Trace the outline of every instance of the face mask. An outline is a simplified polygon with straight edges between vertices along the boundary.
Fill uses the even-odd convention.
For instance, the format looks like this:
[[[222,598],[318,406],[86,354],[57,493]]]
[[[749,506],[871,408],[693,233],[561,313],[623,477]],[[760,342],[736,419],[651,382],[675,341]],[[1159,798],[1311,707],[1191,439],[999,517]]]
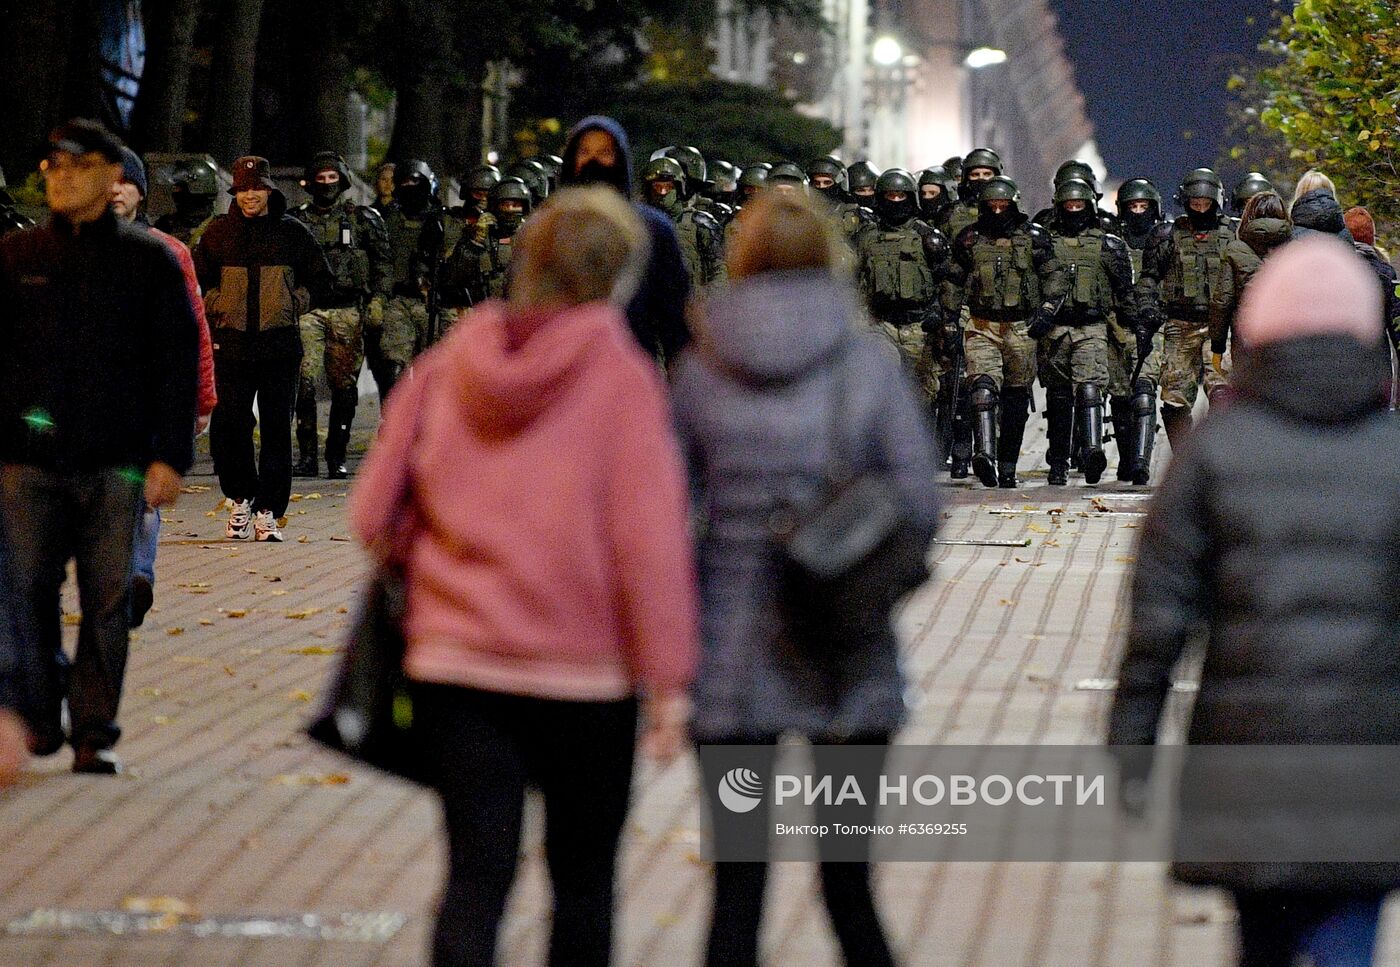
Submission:
[[[497,222],[496,236],[500,238],[511,238],[520,228],[524,219],[523,213],[508,213],[502,212],[495,215]]]
[[[1015,207],[1008,207],[1004,212],[994,214],[990,209],[984,208],[980,210],[979,221],[983,227],[995,233],[1001,233],[1010,227],[1015,214]]]
[[[583,185],[602,184],[619,188],[619,168],[614,165],[607,165],[595,159],[590,159],[578,171],[576,182]]]
[[[834,183],[826,188],[813,188],[813,192],[817,195],[823,198],[832,205],[838,205],[844,201],[843,195],[839,185]]]
[[[961,187],[959,192],[960,198],[968,202],[975,202],[980,198],[985,182],[981,181],[965,181]]]
[[[947,204],[947,195],[941,192],[938,196],[930,199],[921,199],[920,204],[920,208],[924,215],[929,217],[933,217],[939,214]]]
[[[901,202],[892,202],[878,196],[875,205],[876,211],[881,221],[888,225],[896,226],[901,225],[913,218],[916,212],[913,200],[908,198]]]
[[[405,211],[416,212],[426,206],[429,194],[428,186],[419,180],[401,184],[397,186],[394,197]]]
[[[334,203],[341,193],[340,181],[328,184],[314,181],[308,185],[308,191],[315,203],[323,207],[327,207]]]
[[[195,214],[212,207],[211,200],[206,196],[199,195],[186,192],[174,192],[173,198],[176,209],[183,214]]]
[[[1076,234],[1080,233],[1091,227],[1096,222],[1096,213],[1088,207],[1083,210],[1075,212],[1070,212],[1060,209],[1057,213],[1057,217],[1061,225],[1069,232]]]
[[[1146,233],[1151,227],[1154,220],[1151,211],[1140,213],[1128,212],[1119,217],[1129,233],[1140,236]]]
[[[1205,213],[1198,212],[1193,209],[1188,208],[1187,214],[1193,227],[1199,229],[1206,229],[1214,227],[1218,221],[1218,217],[1215,205]]]
[[[674,189],[664,196],[657,197],[654,193],[649,192],[653,206],[663,211],[670,213],[674,213],[682,207],[682,203],[679,192]]]

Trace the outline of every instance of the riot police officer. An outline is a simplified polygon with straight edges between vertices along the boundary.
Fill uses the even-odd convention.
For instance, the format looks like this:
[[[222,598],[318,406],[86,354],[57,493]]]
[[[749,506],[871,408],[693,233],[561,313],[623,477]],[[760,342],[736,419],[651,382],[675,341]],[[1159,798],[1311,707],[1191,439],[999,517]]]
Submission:
[[[868,210],[850,200],[847,190],[847,172],[839,160],[832,156],[825,156],[808,162],[806,170],[812,192],[826,202],[834,223],[848,242],[854,246],[856,237],[862,226],[874,220],[875,216]]]
[[[802,167],[790,161],[782,161],[773,165],[767,176],[766,185],[768,189],[787,194],[807,194],[809,187],[809,179]]]
[[[1109,388],[1112,421],[1118,452],[1117,479],[1143,485],[1149,483],[1152,454],[1157,430],[1155,399],[1160,375],[1162,337],[1139,326],[1131,308],[1114,314],[1109,327]],[[1153,231],[1162,221],[1162,202],[1160,193],[1149,179],[1135,178],[1124,182],[1117,194],[1118,221],[1123,238],[1129,249],[1135,283],[1141,275],[1143,252]],[[1148,357],[1138,365],[1144,352]]]
[[[1230,213],[1236,221],[1242,216],[1248,201],[1256,195],[1266,191],[1274,191],[1274,186],[1266,176],[1256,171],[1250,171],[1235,186],[1231,194],[1231,209]]]
[[[436,177],[425,161],[409,160],[396,165],[394,195],[384,214],[394,258],[393,296],[386,307],[381,325],[377,326],[372,318],[366,320],[366,354],[383,402],[404,369],[434,337],[429,301],[436,298],[435,287],[442,253],[444,208],[436,196],[438,185]]]
[[[710,183],[703,193],[715,204],[712,213],[725,226],[733,218],[739,189],[740,170],[730,162],[723,160],[715,160],[709,164]]]
[[[1076,159],[1062,163],[1058,168],[1052,180],[1052,194],[1057,191],[1063,183],[1072,179],[1081,181],[1087,184],[1093,189],[1095,195],[1096,215],[1100,226],[1106,234],[1118,234],[1118,228],[1116,220],[1113,214],[1096,205],[1102,198],[1097,175],[1089,162]],[[1035,222],[1053,233],[1055,229],[1054,221],[1059,211],[1059,207],[1052,203],[1051,207],[1044,209],[1033,218]]]
[[[505,172],[505,176],[518,178],[524,182],[532,194],[532,208],[537,208],[547,199],[550,189],[549,176],[546,168],[538,160],[528,159],[510,166]]]
[[[925,169],[920,173],[918,182],[920,214],[923,219],[931,224],[937,224],[947,209],[957,202],[958,198],[956,179],[952,178],[942,165],[936,165]]]
[[[880,173],[869,161],[863,160],[854,163],[847,167],[847,189],[853,202],[873,211],[877,183]]]
[[[773,166],[765,161],[749,166],[743,169],[737,182],[737,203],[736,213],[750,200],[767,186],[767,180]]]
[[[488,211],[490,191],[502,178],[500,170],[493,165],[485,164],[478,167],[461,179],[462,204],[447,210],[444,215],[444,234],[441,249],[445,258],[454,252],[464,237],[471,237],[483,243],[494,218]],[[473,305],[470,296],[463,287],[450,284],[440,271],[440,285],[439,300],[443,317],[443,329],[447,327],[460,311]]]
[[[385,222],[374,209],[341,199],[351,186],[349,167],[343,158],[334,152],[319,152],[306,167],[302,183],[312,198],[289,213],[311,229],[332,271],[333,282],[325,301],[299,318],[303,351],[296,408],[296,434],[300,458],[293,470],[294,476],[311,477],[319,475],[316,380],[322,367],[331,392],[331,406],[325,452],[328,479],[346,478],[346,452],[358,399],[358,380],[364,357],[364,315],[383,318],[385,302],[392,294],[393,261]]]
[[[917,184],[909,171],[896,168],[884,172],[877,181],[875,203],[876,222],[863,225],[857,236],[858,282],[877,327],[900,349],[903,358],[930,406],[939,394],[939,371],[936,348],[944,338],[943,317],[938,301],[939,289],[947,272],[948,248],[943,235],[918,217]]]
[[[991,148],[975,148],[962,160],[961,177],[958,187],[958,202],[945,210],[943,220],[937,225],[949,239],[955,239],[970,225],[979,220],[981,213],[979,206],[980,193],[984,185],[993,178],[1002,175],[1003,168],[1000,156]]]
[[[1080,451],[1079,463],[1086,483],[1097,484],[1107,464],[1103,447],[1104,403],[1108,381],[1108,321],[1116,309],[1126,309],[1132,296],[1132,264],[1125,241],[1102,230],[1096,210],[1097,190],[1087,182],[1071,177],[1061,182],[1054,195],[1055,215],[1052,236],[1055,258],[1049,270],[1057,275],[1042,282],[1043,299],[1057,307],[1053,316],[1039,316],[1028,329],[1029,335],[1039,341],[1040,375],[1047,394],[1048,484],[1061,485],[1067,483],[1072,435]]]
[[[673,223],[693,293],[726,279],[723,250],[724,236],[722,227],[708,212],[686,205],[684,199],[688,193],[686,174],[678,161],[666,155],[647,161],[641,173],[645,201],[667,215]]]
[[[527,160],[535,163],[541,166],[547,175],[547,193],[552,193],[557,190],[559,177],[563,167],[563,160],[560,156],[551,154],[542,154],[533,156]],[[485,202],[483,198],[483,211]]]
[[[533,209],[533,195],[522,179],[506,176],[490,190],[488,200],[489,223],[483,218],[484,232],[463,235],[447,260],[442,272],[444,291],[461,291],[467,304],[475,304],[490,298],[501,298],[505,296],[514,238]]]
[[[176,210],[159,217],[154,224],[155,228],[173,236],[192,248],[197,244],[203,230],[214,217],[214,208],[218,187],[215,171],[208,163],[196,163],[176,173],[171,184],[171,196]]]
[[[1036,373],[1036,343],[1027,330],[1032,320],[1050,316],[1055,308],[1042,302],[1042,283],[1059,292],[1063,286],[1050,235],[1019,211],[1019,191],[1014,181],[1001,175],[980,181],[976,188],[978,219],[962,231],[952,245],[952,259],[942,298],[945,316],[955,315],[966,308],[970,316],[964,332],[964,350],[974,421],[973,469],[981,483],[989,487],[1017,488],[1016,471]]]
[[[1178,447],[1191,427],[1191,411],[1203,381],[1209,398],[1226,386],[1226,380],[1210,366],[1208,328],[1210,299],[1219,263],[1234,233],[1228,217],[1223,213],[1223,187],[1217,174],[1209,168],[1197,168],[1184,179],[1175,198],[1187,211],[1174,222],[1161,224],[1152,231],[1143,254],[1142,271],[1135,288],[1137,321],[1164,335],[1163,363],[1161,376],[1162,416],[1172,447]]]

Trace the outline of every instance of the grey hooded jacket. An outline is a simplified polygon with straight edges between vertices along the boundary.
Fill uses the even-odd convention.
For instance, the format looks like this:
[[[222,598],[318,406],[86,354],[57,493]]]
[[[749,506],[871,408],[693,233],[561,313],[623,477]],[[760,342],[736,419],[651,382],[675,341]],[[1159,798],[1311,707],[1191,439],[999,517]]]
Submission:
[[[923,537],[932,539],[940,507],[932,433],[897,360],[874,336],[855,332],[857,312],[851,290],[820,271],[770,272],[736,282],[709,302],[701,343],[683,357],[674,384],[676,421],[690,467],[701,524],[697,553],[702,597],[702,658],[695,688],[694,734],[702,741],[753,740],[793,731],[816,739],[874,735],[897,729],[904,715],[903,685],[894,630],[839,655],[815,655],[797,648],[787,637],[779,601],[779,554],[766,522],[786,502],[801,505],[821,495],[831,455],[838,372],[844,371],[845,406],[839,432],[843,458],[855,471],[884,470],[900,490]]]

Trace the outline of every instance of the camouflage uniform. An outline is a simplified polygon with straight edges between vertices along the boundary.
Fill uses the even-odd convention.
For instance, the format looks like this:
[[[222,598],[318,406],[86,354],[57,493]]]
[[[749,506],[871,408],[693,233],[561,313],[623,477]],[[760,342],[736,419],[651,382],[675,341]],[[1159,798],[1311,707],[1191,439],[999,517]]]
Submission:
[[[947,245],[941,233],[917,218],[896,226],[873,220],[863,224],[856,237],[857,277],[877,328],[898,348],[907,368],[930,403],[938,397],[940,368],[936,348],[942,336],[941,315],[938,304],[939,287],[947,269]]]
[[[953,244],[950,270],[943,291],[943,310],[949,317],[968,310],[964,339],[964,355],[974,422],[973,468],[984,486],[1018,487],[1016,472],[1036,373],[1036,343],[1028,333],[1031,317],[1047,312],[1042,303],[1041,284],[1060,285],[1050,236],[1018,211],[1019,193],[1011,180],[998,176],[984,186],[977,221],[963,229]],[[991,198],[1010,201],[1010,207],[999,216],[986,204]]]
[[[391,202],[384,217],[394,257],[392,298],[386,303],[381,324],[376,328],[376,320],[366,319],[366,346],[372,371],[380,360],[400,369],[407,367],[417,353],[427,347],[430,338],[428,306],[423,291],[435,276],[444,234],[442,205],[433,197],[421,211],[409,215],[398,202]]]
[[[316,382],[323,369],[331,394],[331,411],[325,453],[329,477],[343,479],[350,428],[358,402],[358,380],[364,357],[364,324],[367,315],[379,315],[391,288],[392,257],[383,220],[373,209],[347,201],[340,201],[325,209],[308,202],[291,211],[291,215],[306,225],[316,239],[331,269],[333,282],[324,304],[305,313],[298,320],[303,350],[296,413],[300,460],[295,469],[297,475],[312,476],[318,474]]]

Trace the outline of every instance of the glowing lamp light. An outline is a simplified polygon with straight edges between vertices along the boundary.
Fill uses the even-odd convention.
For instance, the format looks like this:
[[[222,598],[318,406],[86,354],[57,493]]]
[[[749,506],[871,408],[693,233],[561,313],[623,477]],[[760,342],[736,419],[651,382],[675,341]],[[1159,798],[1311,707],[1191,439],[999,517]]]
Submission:
[[[892,67],[900,64],[905,54],[900,43],[894,36],[885,35],[878,38],[873,45],[871,55],[874,62],[878,65],[886,67]]]
[[[967,54],[964,60],[964,64],[967,68],[975,70],[1004,63],[1008,59],[1005,50],[985,46],[974,49]]]

